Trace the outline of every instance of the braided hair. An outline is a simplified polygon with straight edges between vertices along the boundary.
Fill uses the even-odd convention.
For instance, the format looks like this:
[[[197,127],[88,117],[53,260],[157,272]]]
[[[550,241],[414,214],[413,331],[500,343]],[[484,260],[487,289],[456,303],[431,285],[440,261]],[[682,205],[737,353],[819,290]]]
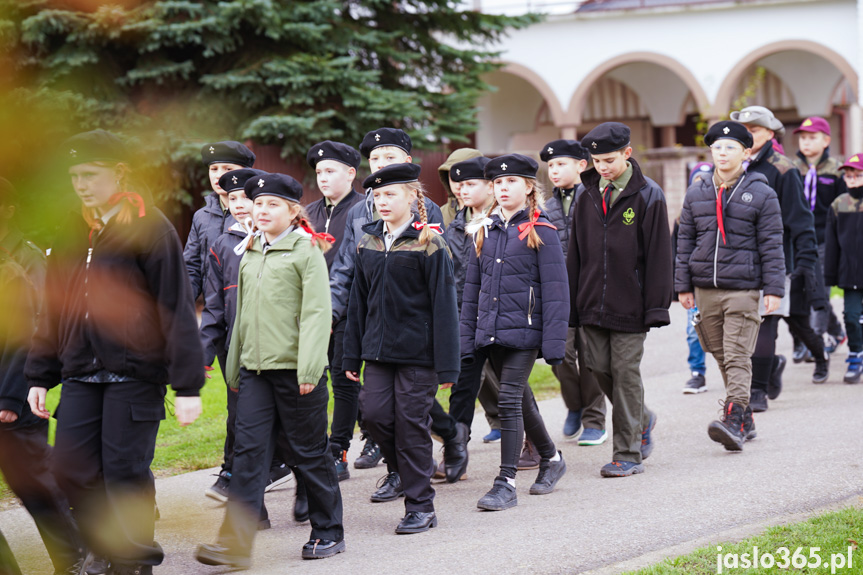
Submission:
[[[425,191],[420,181],[406,183],[406,188],[417,192],[417,211],[423,226],[418,239],[420,244],[425,245],[429,243],[434,233],[428,225],[428,216],[425,201]]]
[[[535,222],[538,218],[538,212],[544,207],[543,190],[542,186],[537,180],[529,178],[523,178],[531,189],[527,197],[529,209],[529,215],[530,221]],[[530,248],[538,250],[543,243],[534,226],[530,231],[527,240],[527,244]],[[474,240],[477,256],[481,254],[485,233],[483,229],[479,229],[474,234]],[[497,208],[499,204],[496,198],[487,211],[476,216],[472,221],[478,222],[485,218]]]

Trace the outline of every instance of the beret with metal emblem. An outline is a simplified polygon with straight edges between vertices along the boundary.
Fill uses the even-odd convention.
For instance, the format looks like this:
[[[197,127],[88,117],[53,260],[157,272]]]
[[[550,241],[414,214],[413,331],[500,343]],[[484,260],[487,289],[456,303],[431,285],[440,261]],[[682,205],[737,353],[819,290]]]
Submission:
[[[712,125],[708,130],[704,137],[704,143],[710,146],[719,139],[728,139],[736,141],[742,144],[744,148],[752,148],[753,144],[753,138],[751,134],[742,123],[734,121],[721,121]]]
[[[371,151],[379,147],[390,146],[395,146],[410,154],[412,147],[412,143],[410,137],[402,130],[394,128],[382,128],[367,133],[360,144],[360,151],[364,157],[369,158]]]
[[[235,141],[222,141],[204,145],[201,150],[202,162],[208,166],[214,163],[227,163],[236,164],[248,168],[253,167],[256,157],[254,153],[242,143]]]
[[[485,168],[485,175],[487,179],[492,180],[500,177],[509,176],[519,176],[527,178],[535,179],[538,167],[538,163],[534,159],[524,155],[518,154],[510,154],[496,157],[488,163]]]
[[[219,178],[218,184],[221,189],[227,193],[243,190],[246,182],[252,177],[266,175],[266,171],[249,168],[241,168],[243,169],[234,170],[227,172]]]
[[[590,154],[578,140],[572,140],[560,139],[548,143],[539,154],[542,161],[547,162],[555,158],[566,157],[574,158],[580,160],[590,160]]]
[[[461,182],[474,179],[487,180],[484,172],[486,165],[492,160],[481,156],[458,162],[452,165],[449,172],[449,178],[456,182]]]
[[[630,128],[624,124],[617,122],[607,122],[599,125],[588,132],[581,140],[581,145],[587,149],[590,154],[595,155],[609,153],[625,148],[631,144],[631,135]]]
[[[129,153],[122,139],[112,133],[102,130],[95,130],[75,135],[64,142],[62,150],[68,166],[101,161],[114,162],[125,162],[129,160]]]
[[[267,195],[279,197],[289,201],[299,203],[303,194],[303,189],[300,183],[290,176],[284,174],[274,173],[266,173],[256,177],[252,177],[246,181],[244,188],[246,195],[253,200],[258,196]]]
[[[352,147],[344,143],[327,140],[316,144],[311,147],[307,154],[307,163],[314,169],[318,162],[325,160],[332,160],[337,161],[355,169],[359,168],[361,161],[361,157],[358,151]]]
[[[376,189],[390,185],[414,182],[418,180],[421,170],[421,165],[410,163],[399,163],[387,166],[371,174],[363,181],[363,189]]]

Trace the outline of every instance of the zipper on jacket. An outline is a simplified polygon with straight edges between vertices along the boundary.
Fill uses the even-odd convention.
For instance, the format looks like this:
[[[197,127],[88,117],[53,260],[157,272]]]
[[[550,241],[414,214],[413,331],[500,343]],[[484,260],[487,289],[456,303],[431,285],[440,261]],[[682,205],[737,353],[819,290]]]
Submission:
[[[262,281],[262,277],[265,267],[266,251],[264,251],[262,256],[261,265],[257,277],[257,281],[255,299],[255,336],[256,344],[257,374],[260,375],[261,371],[260,341],[259,324],[259,305],[261,297],[260,289]]]
[[[532,285],[529,289],[529,299],[527,319],[528,319],[528,325],[531,326],[532,324],[532,312],[535,305],[535,301],[534,288]]]
[[[714,268],[713,279],[714,287],[718,289],[718,252],[720,233],[717,222],[716,239],[714,253]],[[745,170],[741,175],[737,183],[728,198],[728,199],[722,207],[724,215],[725,208],[741,184],[746,174]],[[718,190],[716,187],[715,180],[711,179],[711,181],[714,187],[715,197],[718,197]]]
[[[385,256],[384,267],[381,277],[381,310],[384,311],[385,297],[385,289],[387,281],[387,277],[388,257],[389,251],[384,251]],[[382,327],[378,349],[375,358],[376,361],[380,361],[380,356],[382,352],[382,348],[386,331],[385,326],[385,322],[382,321]],[[390,249],[395,248],[395,242],[399,240],[396,239]]]
[[[85,265],[85,275],[84,279],[85,289],[85,301],[86,309],[84,319],[87,320],[89,319],[89,289],[88,285],[89,281],[89,273],[90,265],[94,248],[91,245],[88,249]]]

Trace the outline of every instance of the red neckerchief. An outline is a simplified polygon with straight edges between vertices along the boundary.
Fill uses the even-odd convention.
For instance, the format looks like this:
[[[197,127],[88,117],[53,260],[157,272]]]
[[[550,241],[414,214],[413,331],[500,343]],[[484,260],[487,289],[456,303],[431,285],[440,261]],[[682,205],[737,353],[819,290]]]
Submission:
[[[723,240],[723,244],[727,244],[726,237],[723,214],[722,197],[726,187],[724,183],[719,186],[717,193],[716,213],[718,228]]]
[[[602,200],[603,214],[607,216],[608,207],[611,202],[611,197],[614,188],[612,183],[609,183],[603,191],[602,195]]]
[[[557,229],[555,226],[547,222],[540,222],[536,221],[540,215],[540,211],[536,209],[531,220],[518,225],[517,228],[520,233],[518,237],[519,240],[523,240],[535,226],[544,226],[549,227],[555,230]]]
[[[138,217],[142,219],[146,214],[145,204],[143,199],[139,194],[132,192],[120,192],[113,195],[108,201],[108,205],[115,205],[124,199],[128,200],[132,205],[138,208]]]

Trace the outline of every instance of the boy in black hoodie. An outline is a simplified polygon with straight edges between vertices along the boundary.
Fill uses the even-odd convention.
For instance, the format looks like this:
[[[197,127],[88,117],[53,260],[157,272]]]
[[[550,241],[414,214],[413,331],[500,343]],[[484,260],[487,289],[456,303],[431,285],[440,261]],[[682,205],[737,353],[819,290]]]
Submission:
[[[603,477],[622,477],[645,472],[642,460],[649,456],[653,448],[651,433],[656,421],[656,415],[644,406],[644,394],[640,368],[646,332],[651,328],[670,324],[668,309],[672,298],[671,238],[664,195],[658,184],[645,177],[631,156],[630,129],[621,123],[611,122],[598,125],[581,140],[592,156],[595,167],[582,174],[584,192],[576,197],[567,265],[572,303],[570,325],[584,327],[586,364],[613,405],[612,413],[614,454],[612,462],[600,469]]]

